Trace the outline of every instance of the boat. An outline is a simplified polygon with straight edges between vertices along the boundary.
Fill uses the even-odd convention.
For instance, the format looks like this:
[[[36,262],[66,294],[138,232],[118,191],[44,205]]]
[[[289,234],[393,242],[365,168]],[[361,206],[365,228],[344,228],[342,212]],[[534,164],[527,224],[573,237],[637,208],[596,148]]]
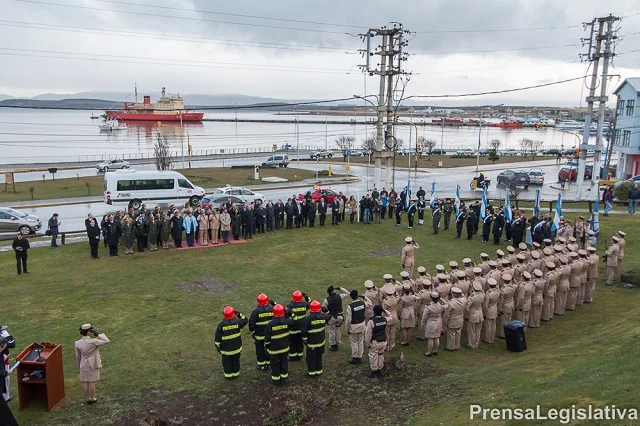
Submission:
[[[165,87],[162,87],[161,96],[157,103],[152,103],[150,96],[144,96],[143,103],[137,103],[137,88],[135,89],[136,99],[136,103],[124,103],[123,110],[113,111],[106,111],[106,118],[122,121],[134,121],[191,122],[198,122],[202,120],[204,113],[185,110],[183,100],[179,95],[175,96],[171,95],[167,96]]]
[[[432,119],[432,123],[442,124],[447,125],[463,125],[464,123],[462,119],[454,118],[439,118],[437,119]]]
[[[110,132],[115,131],[126,130],[127,128],[126,124],[122,123],[115,119],[107,119],[97,126],[99,127],[101,132]]]
[[[585,123],[580,121],[574,120],[566,120],[564,121],[558,122],[555,127],[556,129],[563,130],[584,130]]]
[[[488,127],[510,128],[520,128],[522,127],[522,123],[518,121],[510,120],[504,120],[498,123],[492,123],[488,124]]]

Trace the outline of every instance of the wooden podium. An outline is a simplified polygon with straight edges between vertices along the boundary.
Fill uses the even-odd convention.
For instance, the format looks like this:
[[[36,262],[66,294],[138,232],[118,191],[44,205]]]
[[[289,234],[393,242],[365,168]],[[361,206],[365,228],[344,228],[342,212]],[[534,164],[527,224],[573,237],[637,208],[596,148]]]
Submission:
[[[62,346],[51,342],[42,342],[40,350],[41,359],[38,358],[38,349],[33,343],[24,349],[16,358],[20,363],[17,368],[17,372],[14,376],[18,383],[19,409],[24,409],[35,399],[46,401],[49,411],[56,407],[65,397],[62,351]]]

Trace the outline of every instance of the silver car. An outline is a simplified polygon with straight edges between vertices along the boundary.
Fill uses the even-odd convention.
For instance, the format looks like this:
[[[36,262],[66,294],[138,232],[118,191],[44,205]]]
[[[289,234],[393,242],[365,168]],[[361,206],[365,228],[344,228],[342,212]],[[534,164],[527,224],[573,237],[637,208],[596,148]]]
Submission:
[[[0,232],[19,232],[24,235],[28,235],[36,232],[41,229],[42,223],[38,217],[6,207],[0,207]]]
[[[130,163],[124,160],[120,159],[109,159],[111,160],[106,160],[101,163],[97,164],[96,167],[99,171],[107,172],[111,170],[122,169],[130,169]]]

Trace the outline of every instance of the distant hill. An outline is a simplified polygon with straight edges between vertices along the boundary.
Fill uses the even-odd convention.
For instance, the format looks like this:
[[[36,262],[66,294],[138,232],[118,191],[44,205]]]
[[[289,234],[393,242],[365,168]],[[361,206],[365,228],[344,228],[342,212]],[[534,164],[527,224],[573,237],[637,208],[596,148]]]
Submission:
[[[97,99],[72,99],[50,100],[44,100],[24,99],[14,98],[0,101],[0,106],[11,107],[34,108],[79,108],[97,110],[103,110],[117,107],[119,104],[113,102],[113,101]]]
[[[1,94],[0,95],[0,101],[7,99],[11,99],[12,97],[12,96]]]

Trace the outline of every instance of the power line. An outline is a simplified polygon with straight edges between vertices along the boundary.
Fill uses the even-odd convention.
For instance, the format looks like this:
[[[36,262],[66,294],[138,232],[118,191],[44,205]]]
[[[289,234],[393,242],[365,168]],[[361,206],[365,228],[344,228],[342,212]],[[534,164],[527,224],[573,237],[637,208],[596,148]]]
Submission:
[[[421,52],[413,53],[410,55],[437,55],[460,54],[490,53],[497,52],[522,51],[531,50],[554,49],[559,48],[576,47],[579,45],[575,44],[568,44],[566,45],[545,46],[529,47],[518,48],[498,49],[483,50],[469,51],[457,51],[435,52]]]
[[[450,33],[468,33],[491,32],[512,32],[525,31],[548,30],[569,29],[578,28],[582,27],[578,25],[571,25],[569,26],[562,26],[540,27],[518,28],[511,28],[497,29],[493,28],[477,29],[448,30],[432,30],[414,31],[417,33],[427,34]]]

